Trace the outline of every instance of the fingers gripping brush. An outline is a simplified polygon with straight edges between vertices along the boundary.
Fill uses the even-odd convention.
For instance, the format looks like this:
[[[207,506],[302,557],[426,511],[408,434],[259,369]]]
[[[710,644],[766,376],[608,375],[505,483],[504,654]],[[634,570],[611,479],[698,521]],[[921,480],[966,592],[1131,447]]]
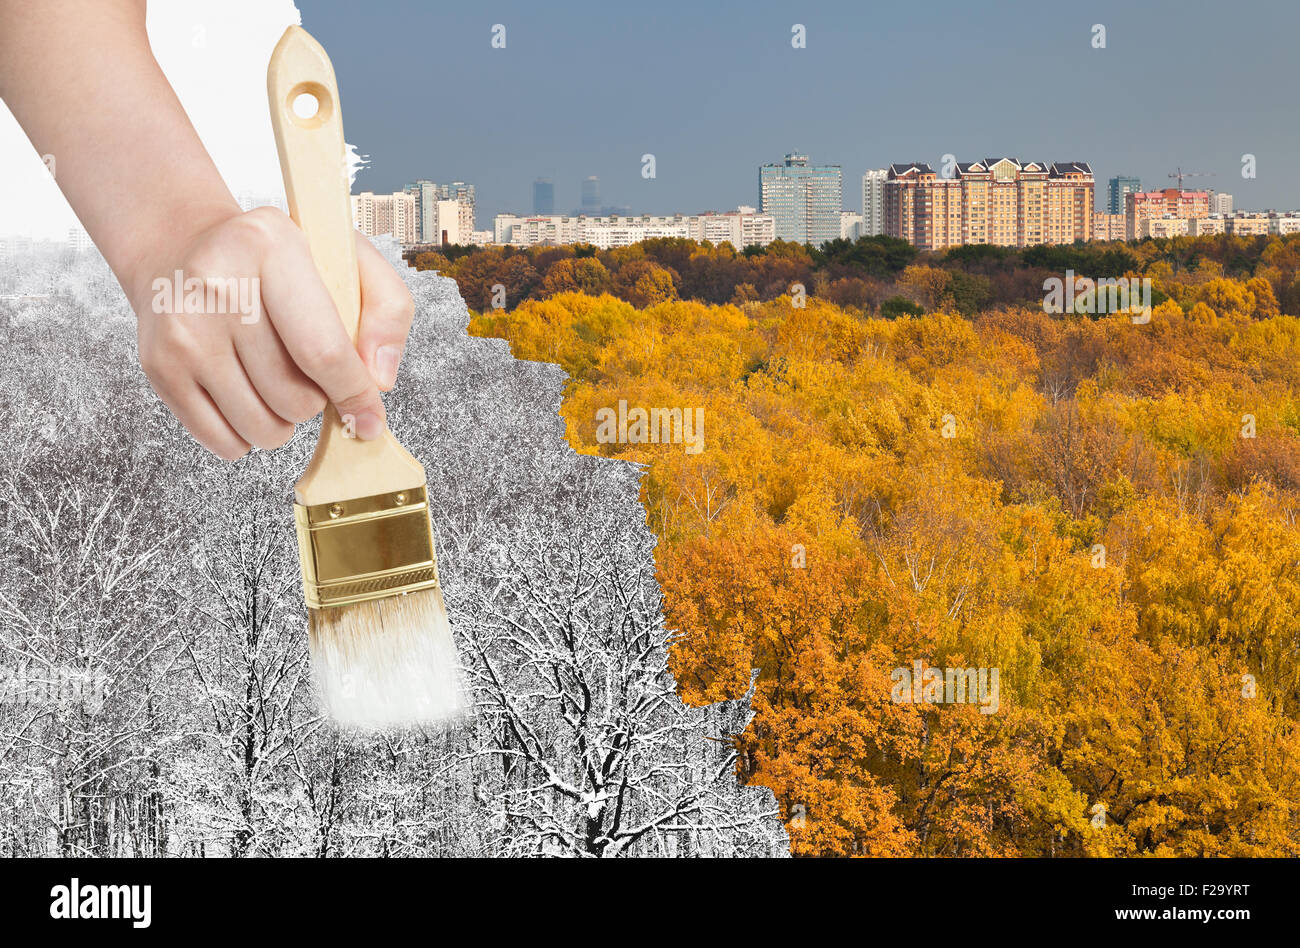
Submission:
[[[375,728],[437,722],[457,716],[464,709],[456,655],[439,584],[424,469],[389,432],[369,442],[355,437],[332,405],[325,410],[316,451],[295,488],[295,517],[309,627],[313,675],[327,711],[339,724]],[[313,259],[354,342],[360,314],[360,286],[349,194],[350,189],[335,74],[322,46],[296,25],[287,30],[273,51],[268,71],[270,110],[291,216],[306,235]],[[316,112],[307,118],[294,105],[305,95],[315,99]]]

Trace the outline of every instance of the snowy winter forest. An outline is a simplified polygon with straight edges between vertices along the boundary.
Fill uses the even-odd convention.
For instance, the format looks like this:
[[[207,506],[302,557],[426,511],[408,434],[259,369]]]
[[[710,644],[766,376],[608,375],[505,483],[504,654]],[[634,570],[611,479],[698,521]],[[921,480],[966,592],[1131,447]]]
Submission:
[[[289,446],[226,466],[197,447],[151,391],[136,361],[134,316],[98,254],[38,250],[0,260],[0,314],[5,354],[0,394],[0,854],[7,856],[236,856],[783,855],[788,843],[770,790],[738,786],[732,740],[750,718],[747,700],[689,709],[680,702],[665,661],[668,641],[634,466],[577,454],[565,443],[559,407],[563,375],[555,366],[513,360],[504,341],[467,337],[468,314],[452,280],[401,268],[417,300],[417,314],[397,390],[388,400],[392,428],[426,467],[445,596],[477,711],[471,721],[453,730],[364,735],[341,733],[319,714],[312,692],[291,508],[292,486],[315,441],[314,425],[303,426]],[[35,686],[72,674],[103,700],[53,700]]]

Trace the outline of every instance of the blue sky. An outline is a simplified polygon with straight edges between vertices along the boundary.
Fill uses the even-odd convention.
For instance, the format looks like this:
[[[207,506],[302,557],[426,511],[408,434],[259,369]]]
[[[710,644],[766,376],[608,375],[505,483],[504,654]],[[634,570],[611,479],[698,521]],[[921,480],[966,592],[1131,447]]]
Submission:
[[[348,138],[373,159],[356,187],[390,191],[418,177],[477,185],[480,228],[498,211],[529,211],[534,177],[554,179],[558,211],[578,206],[581,178],[599,174],[605,203],[629,205],[636,213],[695,212],[757,202],[757,166],[794,149],[845,168],[845,208],[858,209],[861,171],[896,161],[939,161],[948,152],[965,161],[1004,153],[1037,160],[1089,160],[1100,183],[1114,174],[1137,174],[1147,187],[1164,187],[1176,166],[1216,174],[1191,183],[1232,192],[1239,208],[1300,208],[1300,181],[1293,172],[1300,144],[1293,45],[1300,32],[1300,4],[1285,2],[964,2],[690,3],[506,2],[463,4],[337,0],[298,0],[304,26],[322,41],[336,65]],[[1242,154],[1257,156],[1257,179],[1241,178]],[[641,155],[656,155],[657,178],[641,179]],[[807,49],[791,48],[791,26],[806,25]],[[491,29],[506,26],[506,49],[491,48]],[[1106,26],[1106,49],[1092,48],[1092,26]]]
[[[530,212],[532,181],[541,176],[555,181],[557,211],[575,208],[584,176],[599,175],[604,202],[642,213],[688,213],[757,203],[757,167],[795,149],[845,170],[845,208],[859,209],[861,172],[893,162],[967,160],[1008,154],[1030,160],[1089,160],[1103,201],[1107,177],[1137,174],[1147,188],[1165,187],[1174,168],[1215,173],[1187,183],[1233,193],[1239,209],[1300,209],[1300,129],[1294,45],[1300,33],[1300,3],[1295,0],[1087,0],[785,2],[503,2],[451,4],[418,0],[297,0],[304,26],[323,42],[339,73],[346,136],[371,159],[355,190],[390,191],[418,178],[469,181],[478,187],[478,227],[502,211]],[[265,100],[265,63],[285,25],[297,19],[292,0],[151,0],[150,41],[231,188],[269,196],[281,188]],[[38,155],[0,102],[0,232],[63,237],[75,220]],[[657,178],[641,178],[641,155],[655,154]],[[791,25],[807,29],[807,49],[791,48]],[[492,26],[506,26],[506,49],[491,48]],[[1256,157],[1257,178],[1242,179],[1242,155]],[[1106,26],[1106,49],[1092,48],[1093,24]]]

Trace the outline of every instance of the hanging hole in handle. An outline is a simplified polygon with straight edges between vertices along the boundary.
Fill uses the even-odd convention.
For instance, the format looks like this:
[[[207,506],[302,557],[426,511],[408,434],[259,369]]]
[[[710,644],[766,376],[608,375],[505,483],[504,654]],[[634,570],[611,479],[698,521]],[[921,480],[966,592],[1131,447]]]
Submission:
[[[300,119],[307,120],[313,118],[317,113],[319,108],[319,104],[317,99],[309,93],[302,93],[294,100],[293,107],[295,115]]]
[[[318,128],[326,122],[332,113],[333,105],[329,90],[318,82],[302,82],[293,87],[288,94],[286,104],[288,115],[295,124],[302,128],[312,129]]]

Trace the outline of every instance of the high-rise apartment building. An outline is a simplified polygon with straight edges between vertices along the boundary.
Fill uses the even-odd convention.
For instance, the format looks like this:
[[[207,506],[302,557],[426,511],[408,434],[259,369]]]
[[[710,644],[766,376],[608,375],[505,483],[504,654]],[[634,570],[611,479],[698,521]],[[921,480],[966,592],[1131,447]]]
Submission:
[[[1126,203],[1126,196],[1129,192],[1141,192],[1141,183],[1138,177],[1117,176],[1109,179],[1106,213],[1114,215],[1125,213]]]
[[[1097,212],[1093,215],[1094,219],[1092,240],[1097,241],[1125,240],[1125,216],[1121,214],[1112,214],[1104,212]]]
[[[884,234],[884,186],[888,173],[887,169],[867,170],[862,179],[862,225],[861,232],[865,237]]]
[[[554,214],[554,184],[550,180],[538,178],[533,185],[533,209],[534,215],[549,216]]]
[[[1209,190],[1209,210],[1210,214],[1232,215],[1234,206],[1233,197],[1231,194]]]
[[[591,175],[582,181],[581,188],[581,212],[590,215],[599,215],[601,208],[600,185],[598,176]]]
[[[415,203],[414,238],[411,243],[434,244],[445,244],[448,232],[454,232],[466,238],[474,230],[476,193],[474,186],[463,182],[440,184],[425,180],[420,180],[406,187],[404,192],[411,195]],[[440,218],[439,207],[448,201],[456,203],[455,209],[444,209]],[[455,223],[450,222],[446,215],[453,211],[456,217]]]
[[[1209,192],[1170,188],[1151,192],[1131,192],[1126,196],[1125,217],[1125,237],[1129,240],[1140,239],[1147,236],[1156,236],[1146,222],[1154,219],[1169,218],[1178,219],[1209,217]],[[1158,226],[1156,230],[1169,230]]]
[[[782,164],[766,164],[759,168],[760,212],[774,218],[777,239],[817,245],[840,238],[842,201],[842,171],[839,165],[811,166],[807,156],[787,154]]]
[[[406,192],[412,194],[415,203],[416,225],[416,241],[422,243],[433,242],[433,235],[437,220],[436,209],[438,198],[438,186],[431,181],[420,180],[404,188]]]
[[[991,244],[1013,248],[1091,240],[1094,217],[1094,177],[1086,162],[1059,162],[1049,165],[1006,157],[956,165],[952,177],[939,177],[927,163],[891,164],[886,176],[884,233],[904,239],[923,249],[934,250],[966,244]]]
[[[457,203],[457,230],[466,241],[475,228],[476,189],[474,185],[457,181],[439,188],[439,201],[453,201]],[[446,229],[445,222],[440,219],[439,224],[440,231]]]
[[[471,243],[472,225],[472,218],[467,220],[465,213],[465,204],[456,200],[443,199],[438,201],[436,205],[437,214],[435,236],[432,243],[442,246],[466,245]]]
[[[391,235],[404,245],[416,243],[416,202],[414,193],[406,191],[389,194],[377,194],[367,191],[351,197],[354,225],[367,237]]]

